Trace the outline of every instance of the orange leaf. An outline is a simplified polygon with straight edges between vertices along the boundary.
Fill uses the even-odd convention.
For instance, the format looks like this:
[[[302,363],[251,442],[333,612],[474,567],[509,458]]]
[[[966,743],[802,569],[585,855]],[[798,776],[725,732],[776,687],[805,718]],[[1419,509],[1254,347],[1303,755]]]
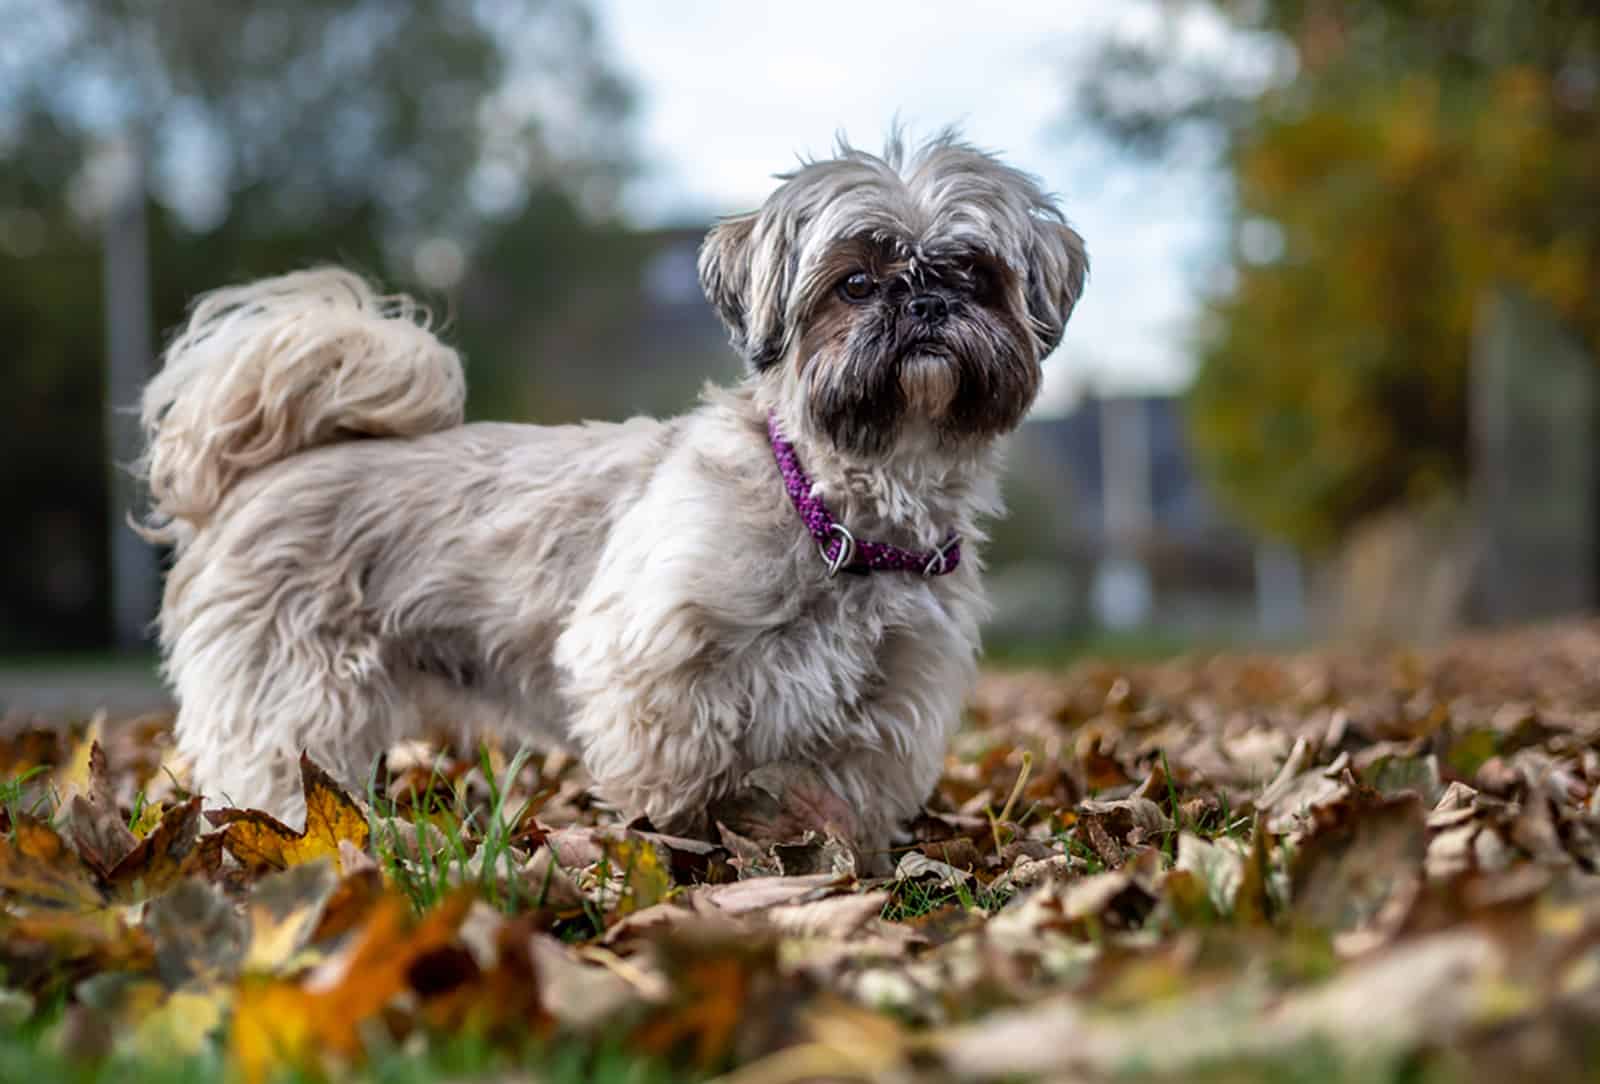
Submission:
[[[702,1069],[711,1069],[726,1056],[739,1023],[743,1019],[749,994],[749,973],[746,961],[733,956],[708,955],[690,963],[686,971],[675,978],[684,993],[673,1007],[661,1011],[639,1028],[633,1037],[641,1049],[653,1054],[665,1055],[682,1046],[688,1046],[695,1064]]]
[[[283,869],[321,857],[337,857],[341,840],[346,840],[362,850],[367,846],[370,828],[365,814],[329,775],[303,755],[300,763],[306,810],[306,830],[297,832],[268,814],[257,810],[221,810],[206,814],[213,824],[224,826],[223,847],[253,873]]]
[[[11,840],[0,837],[0,893],[40,906],[71,910],[88,910],[103,907],[106,902],[93,873],[65,843],[55,829],[46,822],[18,812],[13,819]]]
[[[314,973],[306,983],[278,980],[249,980],[241,985],[235,1008],[231,1042],[232,1057],[248,1084],[264,1081],[284,1066],[316,1067],[327,1054],[348,1062],[363,1054],[363,1028],[397,996],[411,989],[411,971],[417,960],[452,943],[472,901],[465,892],[445,902],[419,921],[412,918],[409,903],[400,897],[389,896],[378,904],[356,940],[342,955]]]

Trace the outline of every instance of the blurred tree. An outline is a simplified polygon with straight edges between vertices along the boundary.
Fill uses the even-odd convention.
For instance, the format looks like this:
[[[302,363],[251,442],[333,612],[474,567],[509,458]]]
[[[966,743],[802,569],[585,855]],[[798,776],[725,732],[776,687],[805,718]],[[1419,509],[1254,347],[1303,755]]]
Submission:
[[[1147,153],[1219,145],[1234,188],[1235,239],[1229,273],[1207,301],[1199,338],[1200,364],[1191,399],[1194,440],[1226,499],[1262,530],[1313,548],[1331,543],[1355,522],[1386,507],[1457,489],[1468,467],[1467,376],[1473,329],[1481,301],[1496,283],[1515,283],[1544,301],[1600,351],[1600,309],[1592,304],[1600,260],[1600,9],[1572,0],[1181,0],[1168,3],[1164,36],[1114,43],[1083,78],[1078,92],[1092,115],[1123,142]],[[1232,47],[1200,60],[1172,61],[1184,34],[1221,20]]]
[[[614,222],[619,187],[631,170],[630,92],[605,55],[587,0],[291,0],[246,7],[204,1],[0,0],[0,307],[9,383],[0,401],[0,491],[24,521],[0,540],[0,650],[72,648],[104,643],[105,503],[99,217],[107,194],[97,152],[109,139],[131,140],[148,164],[154,327],[172,328],[195,293],[229,282],[318,262],[342,261],[433,297],[448,318],[459,314],[461,287],[506,249],[486,241],[504,233],[518,239],[521,260],[581,251],[589,268],[625,259],[626,233]],[[495,414],[535,399],[521,387],[537,375],[509,346],[522,327],[489,323],[472,326],[466,338],[477,414]],[[575,285],[554,274],[516,308],[518,322],[561,311]]]

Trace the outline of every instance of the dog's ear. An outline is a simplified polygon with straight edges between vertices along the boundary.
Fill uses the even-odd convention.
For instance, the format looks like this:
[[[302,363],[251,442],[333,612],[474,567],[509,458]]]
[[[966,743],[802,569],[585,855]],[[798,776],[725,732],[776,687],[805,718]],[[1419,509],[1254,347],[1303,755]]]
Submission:
[[[1030,320],[1039,343],[1041,359],[1053,351],[1062,339],[1067,322],[1083,290],[1088,270],[1088,259],[1083,237],[1057,217],[1035,217],[1034,235],[1028,256],[1027,300]]]
[[[729,330],[736,349],[755,370],[762,370],[775,363],[782,355],[786,340],[784,312],[792,270],[781,233],[757,211],[722,219],[711,230],[701,248],[697,267],[703,292]]]

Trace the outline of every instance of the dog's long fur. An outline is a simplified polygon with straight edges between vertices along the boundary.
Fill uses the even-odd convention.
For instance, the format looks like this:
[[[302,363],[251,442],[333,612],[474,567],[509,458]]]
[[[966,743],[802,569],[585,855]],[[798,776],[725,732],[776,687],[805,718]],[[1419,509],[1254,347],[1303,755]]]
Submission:
[[[881,158],[850,149],[794,172],[760,211],[720,223],[702,250],[701,280],[751,367],[748,379],[675,419],[559,427],[460,423],[464,385],[458,357],[428,331],[410,302],[382,297],[343,270],[308,271],[216,293],[202,299],[143,398],[152,534],[177,548],[160,619],[167,674],[181,703],[176,736],[207,796],[292,816],[300,810],[294,764],[302,751],[353,782],[364,779],[382,748],[433,723],[575,748],[607,797],[664,827],[696,828],[707,803],[759,765],[806,762],[860,812],[867,840],[880,842],[928,796],[973,676],[984,604],[976,552],[984,518],[999,513],[997,438],[1022,418],[1084,282],[1083,245],[1031,179],[945,134],[909,154],[896,140]],[[956,529],[968,544],[961,568],[939,579],[896,573],[831,578],[782,487],[767,437],[767,415],[776,416],[835,515],[860,536],[926,549]],[[915,288],[949,299],[946,326],[906,325],[902,295]],[[872,304],[850,303],[834,290],[840,274],[865,261],[883,287]]]

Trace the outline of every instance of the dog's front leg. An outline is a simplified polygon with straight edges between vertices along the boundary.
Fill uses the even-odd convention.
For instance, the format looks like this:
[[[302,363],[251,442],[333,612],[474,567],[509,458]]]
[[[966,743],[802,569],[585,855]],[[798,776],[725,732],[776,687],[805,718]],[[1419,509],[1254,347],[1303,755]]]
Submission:
[[[705,547],[690,532],[669,529],[672,501],[658,507],[647,499],[614,529],[593,579],[577,604],[553,652],[570,712],[565,738],[578,750],[602,797],[632,815],[645,814],[660,829],[688,833],[702,828],[705,806],[747,770],[739,746],[748,715],[748,698],[723,679],[718,664],[723,624],[703,601],[719,593],[699,578],[706,574]]]
[[[859,720],[849,728],[868,736],[866,741],[822,752],[816,759],[828,783],[858,815],[858,846],[875,870],[909,821],[916,817],[941,777],[950,740],[960,722],[963,706],[975,676],[975,621],[930,619],[914,628],[904,627],[890,632],[878,647],[877,659],[882,677],[875,694],[861,706]]]
[[[908,754],[886,749],[857,749],[845,751],[817,767],[822,780],[850,807],[856,818],[854,844],[863,863],[862,874],[877,876],[892,872],[894,861],[893,845],[901,838],[907,824],[915,818],[936,785],[942,764],[942,748],[936,752],[931,747]]]
[[[557,655],[566,660],[566,691],[575,705],[568,736],[594,781],[597,794],[631,815],[646,815],[656,828],[680,834],[696,834],[703,830],[707,803],[728,789],[745,768],[736,741],[742,720],[734,705],[721,700],[697,682],[693,664],[674,665],[666,658],[633,656],[603,625],[575,625],[561,640]]]

